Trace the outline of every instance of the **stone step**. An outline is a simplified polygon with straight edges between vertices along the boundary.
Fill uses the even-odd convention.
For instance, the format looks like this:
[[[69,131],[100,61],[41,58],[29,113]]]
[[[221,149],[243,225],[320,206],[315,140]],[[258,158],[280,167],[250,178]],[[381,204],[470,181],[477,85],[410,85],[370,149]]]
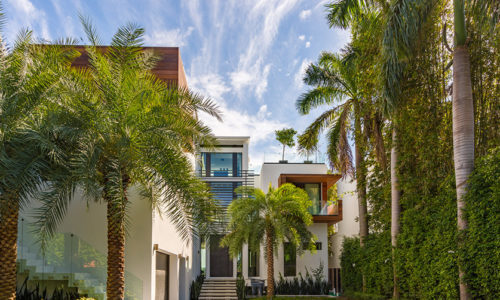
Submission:
[[[234,297],[218,296],[201,296],[197,299],[204,300],[209,300],[214,299],[212,300],[221,299],[234,300],[238,300],[238,297]]]

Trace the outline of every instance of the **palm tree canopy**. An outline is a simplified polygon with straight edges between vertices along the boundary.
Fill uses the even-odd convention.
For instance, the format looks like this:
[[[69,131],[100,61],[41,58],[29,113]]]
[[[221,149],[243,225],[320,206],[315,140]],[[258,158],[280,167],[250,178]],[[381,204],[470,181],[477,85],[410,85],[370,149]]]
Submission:
[[[312,246],[317,238],[306,228],[312,224],[312,217],[308,210],[312,203],[305,191],[287,182],[275,190],[270,184],[267,194],[259,189],[251,187],[239,187],[234,191],[241,197],[234,200],[230,205],[228,209],[230,220],[228,227],[229,233],[222,239],[221,244],[229,247],[230,254],[235,257],[241,251],[241,247],[246,243],[253,249],[259,249],[266,237],[266,227],[271,227],[274,235],[272,240],[273,246],[276,249],[278,245],[285,241],[290,242],[297,246],[298,251],[302,251],[304,244]]]
[[[53,101],[57,86],[65,69],[70,65],[71,61],[76,55],[75,51],[58,42],[51,44],[34,44],[31,31],[26,30],[20,32],[12,48],[8,49],[2,44],[0,51],[0,193],[4,193],[8,190],[16,194],[21,208],[32,198],[44,180],[44,176],[58,165],[63,165],[65,161],[62,150],[57,142],[58,136],[54,130],[60,130],[55,123],[50,126],[44,122],[52,118],[48,115],[53,115],[49,107],[54,106]]]
[[[71,115],[78,139],[78,147],[71,155],[71,180],[63,182],[55,180],[43,196],[43,205],[38,211],[38,226],[41,237],[51,236],[62,219],[71,195],[70,190],[77,186],[81,189],[86,199],[111,201],[123,207],[117,217],[125,219],[128,200],[128,186],[138,187],[142,195],[150,200],[154,208],[166,213],[175,225],[182,238],[186,239],[193,233],[202,233],[208,230],[219,208],[212,198],[207,186],[193,175],[189,154],[194,152],[197,144],[213,145],[216,141],[209,128],[196,118],[197,111],[204,111],[220,119],[220,113],[214,102],[184,88],[170,86],[156,78],[151,71],[158,59],[153,53],[142,49],[143,29],[133,24],[120,27],[106,51],[98,47],[100,39],[91,23],[81,16],[83,25],[91,45],[85,48],[89,58],[88,68],[72,69],[62,85],[59,93],[66,112]]]

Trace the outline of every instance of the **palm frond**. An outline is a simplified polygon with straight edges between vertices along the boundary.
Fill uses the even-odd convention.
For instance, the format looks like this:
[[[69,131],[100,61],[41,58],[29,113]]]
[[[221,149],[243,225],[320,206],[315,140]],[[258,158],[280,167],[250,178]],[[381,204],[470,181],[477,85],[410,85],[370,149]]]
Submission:
[[[81,13],[78,14],[78,15],[80,22],[82,25],[87,38],[91,46],[99,46],[101,45],[101,41],[96,29],[92,23],[92,22],[90,18],[91,17],[85,16]]]
[[[346,29],[351,25],[354,20],[358,19],[362,12],[363,8],[366,4],[364,0],[335,0],[334,2],[325,5],[327,13],[327,20],[330,27],[336,27]]]

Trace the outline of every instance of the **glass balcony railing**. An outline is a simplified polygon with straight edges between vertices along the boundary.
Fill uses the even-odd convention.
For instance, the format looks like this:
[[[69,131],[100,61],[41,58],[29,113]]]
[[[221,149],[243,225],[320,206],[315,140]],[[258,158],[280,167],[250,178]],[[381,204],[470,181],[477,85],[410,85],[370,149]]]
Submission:
[[[314,204],[308,208],[309,212],[314,216],[321,216],[338,215],[338,203],[329,203],[325,201],[317,201],[312,203]]]
[[[28,223],[22,218],[19,223],[18,234],[18,257],[17,266],[18,278],[23,281],[27,280],[30,286],[34,284],[39,284],[41,290],[47,289],[50,294],[55,283],[65,282],[65,288],[76,291],[82,296],[86,296],[97,299],[106,299],[106,287],[107,265],[106,254],[102,253],[88,243],[72,233],[57,233],[48,243],[44,252],[42,250]],[[131,300],[142,299],[143,291],[143,281],[129,272],[125,270],[125,299]]]

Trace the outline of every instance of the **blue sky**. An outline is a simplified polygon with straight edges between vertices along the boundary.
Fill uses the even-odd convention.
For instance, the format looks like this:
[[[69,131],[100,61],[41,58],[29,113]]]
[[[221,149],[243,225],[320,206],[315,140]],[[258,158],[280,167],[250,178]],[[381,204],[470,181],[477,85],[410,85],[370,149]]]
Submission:
[[[303,85],[301,80],[304,68],[311,62],[315,61],[321,51],[339,51],[349,40],[348,32],[328,28],[325,17],[325,1],[287,0],[182,0],[175,1],[153,0],[2,0],[7,19],[5,34],[8,42],[13,41],[19,29],[28,27],[34,30],[36,36],[48,39],[54,39],[69,36],[77,38],[85,37],[78,19],[78,11],[92,18],[104,43],[108,43],[117,27],[131,21],[139,24],[146,29],[145,44],[153,46],[176,46],[180,47],[189,87],[217,101],[224,113],[224,122],[220,123],[206,116],[202,116],[217,135],[251,136],[250,167],[258,171],[263,161],[277,161],[280,157],[281,146],[274,140],[274,130],[292,126],[300,133],[322,110],[316,110],[308,116],[300,116],[295,109],[295,101],[308,87]],[[286,158],[291,162],[303,159],[287,148]],[[320,151],[324,152],[326,146],[321,142]]]

